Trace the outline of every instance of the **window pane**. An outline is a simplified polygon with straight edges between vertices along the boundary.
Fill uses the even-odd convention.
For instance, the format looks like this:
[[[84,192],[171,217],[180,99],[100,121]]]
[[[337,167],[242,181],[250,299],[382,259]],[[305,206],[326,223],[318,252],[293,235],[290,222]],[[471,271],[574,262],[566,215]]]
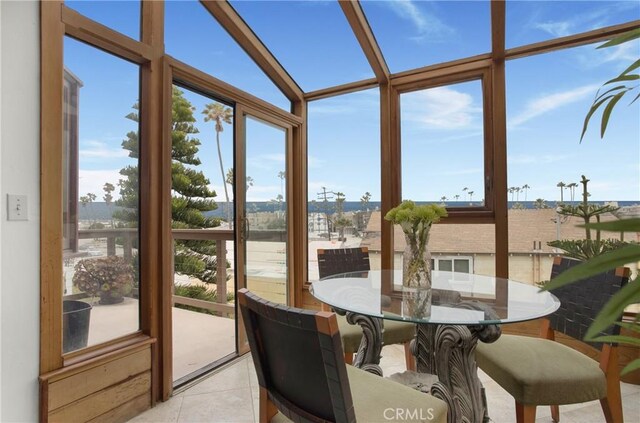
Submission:
[[[434,64],[490,52],[490,1],[392,1],[366,1],[361,3],[389,67],[391,72],[395,73]]]
[[[139,0],[117,1],[76,0],[75,0],[66,0],[64,4],[91,19],[96,21],[133,39],[139,40],[141,35],[141,3]]]
[[[246,287],[267,300],[282,304],[288,304],[287,253],[288,248],[287,237],[287,178],[286,171],[287,143],[287,133],[285,129],[250,116],[245,116],[245,145],[247,182],[251,184],[246,193],[246,213],[248,224],[246,233],[245,254]]]
[[[438,270],[445,271],[451,271],[453,270],[452,265],[452,261],[450,260],[445,260],[439,259],[438,262]]]
[[[451,206],[481,206],[484,201],[484,156],[482,84],[479,80],[432,88],[401,94],[402,195],[403,199],[431,202],[439,201]]]
[[[200,2],[192,1],[166,1],[165,6],[165,40],[166,50],[168,54],[182,61],[242,90],[273,104],[287,111],[291,110],[291,103],[242,49],[235,42]]]
[[[640,19],[640,4],[636,1],[520,1],[508,0],[506,6],[506,47],[514,47],[547,40],[559,37],[572,35],[604,27]]]
[[[457,272],[470,273],[470,261],[466,259],[454,259],[454,271]]]
[[[380,221],[371,221],[372,213],[380,208],[380,134],[379,93],[377,89],[364,91],[311,102],[308,107],[308,192],[309,280],[318,279],[317,260],[317,249],[344,248],[379,244],[380,232]],[[370,264],[372,269],[379,269],[379,251],[370,251]]]
[[[228,222],[233,221],[233,188],[231,184],[223,185],[226,179],[233,180],[233,108],[214,99],[188,89],[174,85],[172,93],[172,228],[198,230],[202,240],[189,240],[174,232],[173,237],[174,266],[172,323],[173,373],[174,383],[179,384],[194,373],[236,351],[234,311],[234,259],[233,236]],[[219,268],[218,263],[225,263]]]
[[[138,119],[139,73],[138,66],[66,37],[64,47],[65,54],[64,101],[64,187],[63,191],[64,263],[64,353],[103,342],[137,331],[139,327],[139,267],[138,231],[139,223],[138,141],[139,127]]]
[[[561,251],[548,245],[550,241],[585,239],[585,230],[575,226],[584,222],[577,216],[558,216],[554,209],[562,203],[576,205],[583,200],[582,174],[589,180],[587,187],[589,203],[602,205],[607,202],[614,202],[623,208],[640,203],[640,172],[638,159],[640,155],[640,104],[628,105],[636,94],[627,99],[623,98],[613,110],[604,139],[600,139],[600,126],[601,112],[594,114],[584,138],[580,143],[584,119],[600,86],[627,68],[638,57],[630,51],[640,51],[640,41],[629,43],[629,52],[619,55],[616,50],[596,49],[597,45],[589,45],[510,61],[506,63],[508,160],[510,263],[511,276],[534,284],[549,279],[553,256]],[[619,234],[603,233],[601,238],[619,238]],[[600,217],[604,220],[615,218],[608,213]],[[553,77],[549,78],[548,69],[553,69]]]
[[[285,68],[305,91],[310,91],[373,77],[373,72],[364,55],[340,7],[338,2],[293,1],[232,1],[233,5]],[[309,54],[300,54],[301,51],[309,51]]]

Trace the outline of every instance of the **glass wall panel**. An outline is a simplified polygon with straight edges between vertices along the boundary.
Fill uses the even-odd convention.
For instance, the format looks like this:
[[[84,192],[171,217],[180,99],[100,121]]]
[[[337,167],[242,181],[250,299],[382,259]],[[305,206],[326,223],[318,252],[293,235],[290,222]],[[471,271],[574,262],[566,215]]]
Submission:
[[[199,1],[166,1],[165,6],[165,49],[168,54],[223,81],[271,103],[287,111],[291,110],[291,103],[242,49],[235,42]]]
[[[373,77],[373,72],[364,55],[340,7],[338,2],[298,1],[234,1],[233,5],[279,61],[305,91],[310,91]]]
[[[372,217],[380,212],[380,133],[379,90],[373,89],[311,102],[308,106],[308,198],[309,280],[316,280],[318,276],[317,249],[346,248],[365,246],[369,248],[371,269],[380,269],[380,220]]]
[[[482,84],[477,80],[400,94],[401,127],[402,197],[418,202],[439,202],[451,206],[459,207],[484,205],[484,150]]]
[[[629,44],[629,53],[617,54],[616,50],[596,49],[597,45],[590,45],[528,57],[507,62],[506,67],[509,207],[510,265],[513,276],[535,283],[549,279],[553,256],[565,250],[547,243],[559,240],[581,240],[587,237],[585,230],[576,226],[585,222],[580,216],[558,215],[555,209],[561,205],[576,206],[583,200],[582,174],[588,179],[586,200],[591,204],[604,205],[608,203],[621,207],[616,216],[622,216],[637,210],[640,202],[640,104],[629,105],[636,93],[618,102],[611,116],[605,136],[600,140],[601,111],[594,114],[584,138],[580,143],[584,120],[600,86],[608,80],[615,77],[637,59],[640,44],[637,40]],[[619,234],[603,233],[601,238],[620,238]],[[530,275],[518,275],[519,269],[530,268]],[[609,212],[599,218],[606,220],[617,218]],[[548,69],[554,69],[551,78]],[[527,263],[517,265],[515,260]]]
[[[69,38],[64,39],[64,109],[63,235],[64,353],[116,338],[139,330],[139,237],[139,178],[138,174],[139,132],[139,67],[135,65]]]
[[[234,218],[233,193],[233,129],[234,111],[231,107],[212,98],[182,87],[174,86],[172,96],[172,228],[177,229],[190,229],[192,234],[197,233],[199,240],[174,232],[174,288],[172,317],[173,321],[173,381],[177,385],[209,369],[221,360],[236,353],[234,306],[235,283],[234,274],[235,263],[232,224]]]
[[[246,231],[245,254],[246,287],[267,300],[288,305],[287,268],[287,253],[288,249],[287,236],[287,179],[286,168],[287,146],[287,133],[285,129],[247,115],[245,121],[246,190]]]
[[[390,69],[394,73],[489,52],[491,48],[490,39],[490,1],[404,1],[386,0],[361,2],[362,6]]]
[[[138,41],[141,36],[141,0],[113,1],[79,0],[65,0],[65,5],[75,10],[83,15],[125,35]]]
[[[604,27],[640,19],[640,3],[633,1],[603,1],[522,1],[508,0],[506,6],[506,46],[509,48],[576,34],[593,30]],[[631,47],[628,45],[622,48],[629,52]]]

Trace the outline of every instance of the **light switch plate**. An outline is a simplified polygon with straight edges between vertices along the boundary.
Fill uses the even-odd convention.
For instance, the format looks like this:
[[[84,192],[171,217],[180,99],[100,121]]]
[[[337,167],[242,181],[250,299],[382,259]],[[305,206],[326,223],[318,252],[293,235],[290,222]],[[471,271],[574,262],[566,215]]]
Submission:
[[[28,220],[28,212],[27,195],[15,195],[7,194],[7,201],[8,215],[7,219],[11,221]]]

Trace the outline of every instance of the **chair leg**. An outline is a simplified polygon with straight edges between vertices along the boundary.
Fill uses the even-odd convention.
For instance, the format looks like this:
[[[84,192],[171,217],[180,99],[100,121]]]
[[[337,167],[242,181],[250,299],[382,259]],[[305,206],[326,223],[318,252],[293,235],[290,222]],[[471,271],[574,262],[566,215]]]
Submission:
[[[551,414],[553,422],[557,423],[560,421],[559,406],[560,405],[552,405],[550,406],[551,412]]]
[[[516,415],[517,423],[534,423],[535,421],[536,409],[536,405],[525,405],[521,404],[516,401]]]
[[[259,419],[260,423],[266,423],[270,422],[272,418],[276,415],[278,411],[274,403],[268,398],[268,394],[266,389],[260,386],[259,395]]]
[[[415,356],[412,354],[410,346],[410,341],[403,343],[404,347],[405,357],[406,366],[407,370],[414,371],[416,371],[416,363]]]
[[[351,365],[353,364],[353,360],[354,354],[350,353],[344,353],[344,358],[345,364]]]
[[[620,396],[616,397],[618,398],[607,397],[600,400],[604,415],[607,423],[623,423],[623,414],[621,400]],[[619,390],[617,394],[620,394]]]

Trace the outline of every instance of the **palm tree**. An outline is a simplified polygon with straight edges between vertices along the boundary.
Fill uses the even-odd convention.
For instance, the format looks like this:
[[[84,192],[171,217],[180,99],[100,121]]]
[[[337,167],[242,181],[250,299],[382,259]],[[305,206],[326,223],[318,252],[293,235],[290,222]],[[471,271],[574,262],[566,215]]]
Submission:
[[[471,204],[472,202],[472,196],[474,192],[475,191],[468,191],[469,196],[469,200]]]
[[[441,200],[442,204],[446,204],[444,203],[449,199],[445,196],[442,196],[440,200]]]
[[[233,113],[231,108],[227,107],[220,103],[215,102],[213,103],[207,104],[202,112],[205,115],[204,122],[214,121],[215,125],[217,148],[220,168],[225,195],[226,202],[227,220],[230,226],[231,224],[231,210],[229,204],[229,198],[224,169],[220,145],[219,134],[224,130],[223,123],[232,124]]]
[[[514,199],[515,187],[509,187],[508,189],[508,193],[512,194],[511,195],[511,201],[514,202]]]
[[[570,190],[571,198],[571,202],[574,203],[575,189],[578,185],[578,184],[574,182],[567,185],[566,188]]]
[[[521,192],[521,188],[519,187],[515,187],[514,189],[516,193],[516,202],[519,202],[519,193]]]
[[[455,196],[454,194],[454,198],[457,202],[460,197],[460,195],[456,194]]]
[[[562,203],[564,202],[563,197],[563,190],[566,185],[564,182],[560,181],[561,182],[558,182],[556,186],[560,188],[560,192],[561,196],[560,202]]]
[[[528,189],[532,188],[527,184],[526,184],[522,186],[522,190],[524,190],[525,198],[525,203],[527,200],[527,193]]]
[[[279,171],[277,176],[281,179],[281,194],[284,195],[284,193],[283,184],[286,177],[286,172],[284,171]]]

